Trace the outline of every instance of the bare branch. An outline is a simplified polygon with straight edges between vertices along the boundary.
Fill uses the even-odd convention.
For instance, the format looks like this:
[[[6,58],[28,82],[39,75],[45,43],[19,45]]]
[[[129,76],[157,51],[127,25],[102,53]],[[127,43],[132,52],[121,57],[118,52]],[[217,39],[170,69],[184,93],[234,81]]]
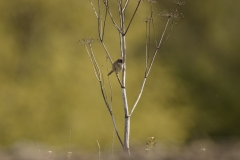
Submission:
[[[118,2],[118,8],[120,20],[120,27],[121,33],[120,31],[121,34],[124,33],[124,27],[123,29],[124,24],[124,20],[123,15],[124,17],[122,10],[122,0],[117,0]]]
[[[103,41],[105,30],[106,22],[107,12],[107,8],[106,10],[103,24],[102,33],[102,37],[101,41]]]
[[[163,45],[165,42],[166,44],[166,42],[168,39],[172,31],[174,23],[172,19],[171,27],[169,32],[165,40],[161,45]]]
[[[107,100],[107,96],[105,90],[104,84],[103,81],[103,77],[101,71],[97,62],[94,55],[92,48],[91,43],[94,42],[94,39],[90,38],[86,38],[81,41],[82,44],[84,44],[86,49],[91,62],[93,67],[94,72],[96,77],[99,82],[102,95],[106,106],[110,114],[110,116],[111,116],[115,131],[120,142],[122,146],[123,147],[124,147],[123,143],[119,134],[116,124],[112,111],[111,107],[108,102]],[[88,45],[89,45],[90,51],[89,50],[87,46]]]
[[[136,8],[133,14],[133,16],[132,16],[130,21],[128,25],[124,34],[127,34],[127,32],[129,28],[136,13],[142,0],[139,0]]]
[[[126,12],[125,11],[129,2],[129,0],[126,0],[125,4],[122,10],[122,12]]]
[[[124,145],[119,134],[116,123],[112,110],[111,106],[109,105],[106,98],[105,99],[106,95],[104,93],[104,89],[102,81],[100,81],[100,85],[102,93],[104,100],[109,112],[112,119],[113,124],[114,128],[114,129],[119,140],[122,146],[123,148],[124,146]]]
[[[155,58],[157,53],[159,49],[161,44],[162,44],[162,40],[166,31],[170,18],[169,18],[167,22],[161,38],[158,45],[157,49],[156,49],[153,57],[149,67],[145,73],[145,75],[142,85],[140,92],[136,101],[135,104],[134,104],[132,109],[130,113],[130,117],[133,113],[133,112],[135,109],[141,97],[146,81],[148,75],[150,71]]]
[[[137,99],[134,105],[133,106],[133,107],[130,113],[130,116],[132,116],[132,114],[136,107],[141,97],[145,84],[147,77],[145,77],[143,81],[141,89]]]
[[[121,33],[121,31],[117,24],[116,23],[109,8],[108,3],[107,4],[106,0],[103,0],[103,4],[104,3],[107,10],[114,25],[117,30]]]
[[[154,21],[153,16],[153,3],[157,3],[154,1],[153,0],[150,4],[151,15],[150,15],[153,28],[153,29],[154,38],[155,42],[157,48],[157,41],[156,34]]]
[[[162,43],[163,38],[165,34],[166,30],[168,26],[168,24],[170,20],[170,19],[169,17],[166,24],[162,35],[158,45],[156,49],[153,57],[147,72],[146,74],[146,78],[148,76],[154,61],[158,51]]]
[[[99,38],[102,39],[102,20],[101,13],[100,0],[98,0],[98,30]]]
[[[156,31],[154,21],[153,17],[152,19],[151,23],[152,21],[154,35],[155,45],[157,48],[157,44]]]
[[[95,8],[94,7],[94,6],[91,0],[89,0],[92,7],[97,18],[98,18],[98,15]]]
[[[110,79],[110,76],[108,76],[108,81],[110,89],[110,106],[112,106],[112,87]],[[106,57],[106,63],[107,69],[107,73],[109,73],[108,64],[108,57]]]
[[[107,56],[110,60],[112,64],[114,63],[105,45],[103,41],[101,41],[101,43],[107,55]]]
[[[101,10],[100,7],[100,0],[98,0],[98,14],[91,0],[89,0],[92,7],[97,18],[98,24],[98,32],[100,40],[102,40],[103,36],[102,21],[101,11],[99,10]]]
[[[87,45],[85,45],[85,47],[86,49],[91,62],[95,75],[98,81],[100,80],[97,73],[97,68],[96,68],[91,55],[88,49]]]
[[[149,54],[148,50],[149,38],[148,25],[148,21],[146,21],[146,56],[145,69],[145,74],[147,72],[148,66],[148,60]]]
[[[114,127],[116,134],[123,148],[124,148],[124,145],[120,137],[119,132],[118,132],[116,123],[113,115],[111,115]]]
[[[113,125],[117,136],[122,146],[123,147],[124,147],[123,143],[119,134],[115,120],[113,115],[112,110],[109,104],[108,103],[106,98],[105,97],[103,86],[103,85],[102,81],[99,81],[100,85],[103,98],[107,108],[109,112],[112,119]]]
[[[168,17],[168,19],[163,32],[160,40],[158,44],[153,57],[150,64],[149,68],[146,70],[145,75],[140,92],[136,101],[130,113],[130,117],[131,116],[137,105],[139,101],[143,91],[147,77],[149,74],[154,61],[157,53],[159,49],[168,39],[172,31],[173,25],[173,20],[176,19],[180,18],[178,13],[177,12],[177,7],[174,12],[170,13],[169,13],[166,11],[162,12],[160,15],[160,16],[164,16]],[[150,41],[150,38],[148,34],[150,34],[150,29],[148,33],[147,29],[148,31],[148,22],[152,20],[152,14],[150,19],[146,18],[145,23],[146,21],[146,67],[147,69],[148,58],[149,52],[148,47],[148,41]],[[164,42],[163,43],[163,38],[167,29],[168,25],[170,20],[172,20],[170,31],[167,36]]]
[[[150,50],[150,24],[151,18],[146,17],[144,20],[144,21],[146,24],[146,48],[145,46],[146,50],[145,52],[146,52],[145,68],[145,74],[146,74],[148,67],[149,56]]]
[[[117,78],[119,83],[121,86],[121,88],[125,88],[124,87],[121,81],[120,80],[119,75],[116,73]]]
[[[95,58],[91,44],[91,42],[89,45],[90,49],[91,53],[90,51],[91,54],[91,58],[93,62],[95,69],[96,67],[96,71],[99,81],[101,78],[101,72],[99,67]]]
[[[151,32],[150,28],[151,30],[151,25],[150,25],[152,18],[150,18],[150,22],[148,24],[148,38],[147,36],[148,40],[147,39],[148,43],[146,47],[148,47],[147,50],[146,56],[147,62],[147,66],[148,64],[150,53],[150,36]],[[147,71],[147,68],[146,69]],[[146,74],[146,73],[145,72],[145,74]]]

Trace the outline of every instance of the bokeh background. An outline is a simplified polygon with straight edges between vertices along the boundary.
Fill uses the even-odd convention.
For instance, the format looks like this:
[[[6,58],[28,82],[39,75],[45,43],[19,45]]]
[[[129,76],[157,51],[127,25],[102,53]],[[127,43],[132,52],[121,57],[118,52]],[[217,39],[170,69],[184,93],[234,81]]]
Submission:
[[[77,41],[87,37],[98,38],[97,29],[97,20],[89,1],[75,0],[54,0],[48,1],[34,0],[20,0],[16,1],[0,1],[0,138],[0,145],[1,149],[11,147],[17,143],[30,142],[37,146],[45,145],[65,150],[69,148],[69,139],[71,139],[71,149],[79,149],[97,152],[97,139],[103,150],[110,150],[112,146],[112,140],[113,126],[100,92],[99,84],[94,75],[91,64],[84,46]],[[193,0],[180,7],[178,11],[184,15],[174,26],[169,39],[160,50],[147,81],[142,97],[131,119],[131,146],[145,146],[148,137],[154,136],[159,144],[182,144],[197,139],[210,139],[214,141],[238,139],[240,135],[240,103],[239,99],[240,91],[240,50],[239,43],[240,13],[239,9],[240,1],[233,0],[211,1],[204,0],[200,1]],[[130,108],[135,102],[143,80],[145,60],[145,24],[142,20],[149,15],[149,5],[145,0],[141,5],[127,36],[127,88],[128,100]],[[124,118],[121,97],[121,91],[115,76],[110,76],[113,88],[113,109],[121,136],[123,137],[123,124]],[[108,18],[105,43],[114,60],[120,57],[118,34]],[[93,43],[93,49],[103,73],[107,76],[106,59],[104,51],[99,43]],[[154,9],[155,13],[175,8],[175,4],[168,0],[162,0],[155,4]],[[156,22],[156,32],[159,39],[167,19],[155,16]],[[132,1],[129,6],[127,21],[132,13],[137,2]],[[118,18],[115,4],[110,4],[115,18]],[[114,136],[114,148],[121,149],[116,137]],[[93,5],[97,5],[95,0]],[[110,87],[106,83],[106,88]]]

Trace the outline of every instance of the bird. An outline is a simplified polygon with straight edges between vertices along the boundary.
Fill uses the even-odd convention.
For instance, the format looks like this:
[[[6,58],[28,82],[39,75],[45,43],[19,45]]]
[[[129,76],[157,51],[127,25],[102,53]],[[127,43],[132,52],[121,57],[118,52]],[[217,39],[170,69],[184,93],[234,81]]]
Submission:
[[[108,77],[110,75],[115,71],[116,73],[120,72],[123,68],[123,60],[124,59],[120,58],[112,64],[112,70],[108,73]]]

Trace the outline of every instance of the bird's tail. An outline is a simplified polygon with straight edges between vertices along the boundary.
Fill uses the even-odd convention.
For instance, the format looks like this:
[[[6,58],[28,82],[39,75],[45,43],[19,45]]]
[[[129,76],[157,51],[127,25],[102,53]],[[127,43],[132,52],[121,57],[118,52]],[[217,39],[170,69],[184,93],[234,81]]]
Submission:
[[[108,75],[108,76],[114,72],[113,70],[109,72]]]

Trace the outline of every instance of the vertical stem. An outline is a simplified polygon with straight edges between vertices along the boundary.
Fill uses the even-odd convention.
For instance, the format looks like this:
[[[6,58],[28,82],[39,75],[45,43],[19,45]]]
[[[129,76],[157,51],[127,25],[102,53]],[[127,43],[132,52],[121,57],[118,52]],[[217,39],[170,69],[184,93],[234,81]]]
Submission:
[[[126,89],[126,46],[125,35],[122,35],[121,33],[121,39],[122,43],[120,44],[122,44],[121,48],[122,46],[123,55],[124,65],[122,75],[122,95],[124,108],[125,118],[124,137],[124,148],[125,152],[126,152],[130,155],[129,145],[130,133],[130,118],[128,108],[127,96]],[[123,27],[124,29],[124,26]]]
[[[98,155],[99,160],[101,160],[101,154],[100,145],[98,141],[99,140],[96,140],[98,145],[99,153],[99,157]]]
[[[129,143],[130,135],[130,117],[128,111],[128,106],[126,94],[126,90],[124,87],[122,90],[123,101],[124,103],[125,120],[124,135],[124,148],[125,152],[129,154],[130,155]]]
[[[118,5],[120,20],[120,30],[121,28],[120,37],[120,44],[121,52],[124,63],[122,74],[122,94],[123,102],[125,117],[124,137],[124,151],[128,154],[130,155],[129,143],[130,135],[130,118],[128,108],[127,96],[126,91],[126,55],[126,45],[125,34],[122,33],[125,33],[125,28],[124,24],[125,16],[125,10],[122,10],[122,0],[118,0]]]

